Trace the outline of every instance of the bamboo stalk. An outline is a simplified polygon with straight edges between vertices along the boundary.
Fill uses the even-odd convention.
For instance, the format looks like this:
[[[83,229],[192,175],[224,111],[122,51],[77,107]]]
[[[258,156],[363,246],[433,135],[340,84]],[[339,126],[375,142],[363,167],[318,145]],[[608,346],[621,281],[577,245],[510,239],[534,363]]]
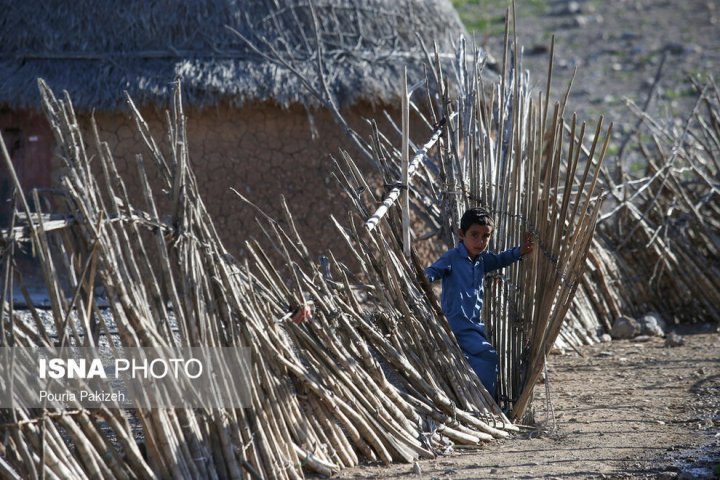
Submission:
[[[401,153],[402,157],[402,186],[403,190],[402,197],[402,221],[403,243],[403,253],[406,258],[410,257],[411,247],[410,224],[409,181],[409,102],[410,100],[408,91],[407,68],[406,66],[403,71],[402,88],[402,149]]]

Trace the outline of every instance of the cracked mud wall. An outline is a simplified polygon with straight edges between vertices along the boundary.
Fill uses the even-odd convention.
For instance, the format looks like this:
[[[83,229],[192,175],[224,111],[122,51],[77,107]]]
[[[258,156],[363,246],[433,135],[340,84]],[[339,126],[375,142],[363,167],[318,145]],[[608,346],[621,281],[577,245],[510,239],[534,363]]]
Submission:
[[[331,157],[339,155],[340,148],[347,149],[366,171],[372,167],[364,161],[326,111],[313,112],[318,133],[317,139],[312,139],[307,113],[301,105],[286,110],[270,104],[254,104],[238,109],[225,105],[201,110],[186,109],[190,156],[203,198],[226,247],[237,258],[244,256],[244,242],[250,238],[258,238],[263,246],[268,244],[254,219],[257,213],[231,191],[232,186],[275,218],[282,218],[281,195],[285,196],[298,228],[315,258],[330,248],[346,262],[351,257],[328,215],[333,214],[344,223],[348,211],[332,174],[334,169]],[[151,161],[127,114],[122,113],[95,113],[102,140],[108,142],[124,178],[137,178],[136,167],[130,162],[140,152],[148,165]],[[382,111],[364,103],[344,113],[358,131],[370,133],[362,118],[381,118]],[[152,109],[141,111],[158,142],[165,142],[164,115]],[[158,188],[158,176],[151,164],[147,170],[154,188]],[[128,185],[132,198],[141,198],[137,183]],[[426,134],[418,124],[418,138]]]
[[[345,149],[374,180],[378,178],[372,166],[360,155],[327,111],[313,111],[317,137],[312,139],[307,112],[300,106],[284,109],[268,103],[255,103],[239,109],[226,104],[201,110],[186,108],[189,155],[205,202],[226,247],[237,258],[244,257],[246,240],[256,237],[264,246],[268,243],[254,219],[257,213],[229,189],[235,188],[275,218],[282,219],[281,195],[285,196],[299,231],[313,256],[317,257],[331,249],[338,259],[352,265],[352,255],[329,218],[332,213],[343,224],[349,210],[333,176],[334,166],[331,156],[339,156],[340,149]],[[42,113],[5,110],[0,117],[4,138],[8,141],[20,135],[12,144],[31,146],[16,162],[27,194],[36,186],[44,189],[45,210],[50,210],[50,201],[59,207],[59,200],[50,190],[58,184],[63,165],[55,150],[53,136]],[[95,112],[101,140],[109,144],[121,174],[126,180],[130,195],[141,208],[145,208],[140,191],[134,159],[139,153],[143,156],[156,197],[160,187],[159,177],[147,150],[127,112]],[[399,148],[400,138],[384,118],[383,109],[399,120],[398,109],[377,107],[364,103],[343,111],[351,126],[368,138],[370,131],[364,119],[371,118],[377,121],[380,129]],[[167,154],[164,113],[159,109],[151,107],[141,110],[156,140]],[[91,156],[96,154],[91,132],[89,113],[78,113],[79,120],[85,133],[86,148]],[[411,121],[411,137],[419,143],[426,141],[431,132],[418,121]],[[422,257],[433,257],[425,252],[425,244],[417,244]],[[383,197],[383,187],[376,181],[376,196]],[[160,202],[160,213],[169,209]]]

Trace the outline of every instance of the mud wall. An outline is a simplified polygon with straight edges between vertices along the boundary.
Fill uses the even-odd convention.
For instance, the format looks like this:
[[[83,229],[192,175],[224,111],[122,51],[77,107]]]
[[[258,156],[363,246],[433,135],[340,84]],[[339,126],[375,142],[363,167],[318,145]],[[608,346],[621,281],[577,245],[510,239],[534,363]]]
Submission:
[[[362,160],[327,112],[314,112],[318,136],[312,140],[307,112],[301,107],[282,109],[268,104],[255,104],[239,110],[226,106],[202,110],[186,110],[190,156],[201,192],[226,247],[235,257],[243,257],[245,240],[256,238],[268,244],[255,220],[257,213],[238,198],[229,188],[236,189],[276,218],[281,218],[281,194],[286,197],[298,228],[315,258],[332,248],[334,253],[347,260],[350,256],[329,219],[330,213],[341,219],[346,217],[348,209],[332,176],[333,166],[331,155],[338,156],[340,148],[348,149],[356,161]],[[107,141],[126,178],[134,178],[136,170],[131,161],[140,152],[149,164],[150,159],[128,116],[121,113],[95,113],[102,140]],[[379,118],[383,111],[375,111],[368,105],[359,105],[344,113],[362,130],[363,118]],[[142,112],[158,141],[165,141],[165,130],[160,113],[149,109]],[[157,174],[150,168],[154,186],[159,187]],[[420,138],[428,136],[424,128],[417,125]],[[138,193],[137,186],[130,184],[131,194]],[[362,169],[370,170],[369,163],[361,161]],[[386,135],[391,130],[383,126]]]

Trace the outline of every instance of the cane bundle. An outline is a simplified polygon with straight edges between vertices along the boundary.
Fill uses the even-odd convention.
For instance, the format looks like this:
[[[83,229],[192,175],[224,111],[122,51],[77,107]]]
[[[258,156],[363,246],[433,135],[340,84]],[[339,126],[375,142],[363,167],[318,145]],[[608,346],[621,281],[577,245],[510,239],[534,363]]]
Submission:
[[[492,249],[501,250],[522,244],[525,231],[532,233],[540,250],[535,255],[486,280],[484,319],[500,356],[500,397],[516,419],[522,416],[547,355],[556,341],[583,275],[601,202],[596,190],[601,163],[607,148],[610,130],[604,133],[601,118],[589,139],[584,124],[578,124],[574,115],[566,121],[564,101],[550,105],[549,90],[535,98],[529,88],[529,77],[520,74],[517,63],[508,60],[500,83],[489,98],[483,94],[481,55],[466,55],[465,44],[461,41],[456,55],[454,84],[450,82],[448,72],[429,56],[427,64],[433,65],[428,97],[437,100],[430,105],[428,125],[445,118],[439,145],[412,181],[415,211],[451,246],[455,243],[459,216],[466,208],[482,205],[494,214],[497,224]],[[400,161],[397,151],[377,134],[374,147],[385,167],[384,178],[399,178]],[[428,104],[413,109],[417,112],[427,111]]]
[[[2,468],[22,477],[81,478],[300,478],[305,470],[327,475],[365,459],[384,463],[432,457],[455,443],[475,445],[515,430],[468,367],[463,368],[460,351],[437,316],[437,308],[415,280],[416,266],[406,260],[392,230],[383,224],[373,237],[363,238],[350,223],[341,230],[354,245],[366,281],[361,283],[333,261],[318,265],[310,258],[289,212],[284,225],[266,219],[267,243],[248,242],[249,258],[241,265],[223,248],[197,189],[187,148],[182,103],[177,89],[168,119],[167,144],[162,150],[129,98],[128,102],[138,131],[145,140],[147,151],[137,156],[137,174],[144,188],[142,198],[130,198],[111,151],[96,132],[88,147],[69,98],[57,99],[41,81],[42,99],[66,168],[61,182],[62,204],[53,212],[33,212],[20,194],[25,213],[4,237],[9,248],[27,235],[37,250],[51,300],[54,324],[49,326],[35,309],[32,322],[17,315],[3,315],[3,340],[14,345],[94,345],[101,334],[125,346],[246,346],[252,350],[253,367],[250,386],[252,405],[244,409],[138,409],[126,411],[116,408],[60,410],[51,405],[40,411],[21,408],[3,411],[3,428],[9,435]],[[101,311],[93,293],[97,277],[107,296],[112,321]],[[292,322],[293,312],[309,303],[314,305],[313,317],[299,325]],[[276,248],[287,263],[279,265],[269,259],[267,248]],[[14,278],[12,257],[4,255],[6,278]],[[160,178],[160,189],[152,187],[148,178]],[[354,171],[346,173],[360,183],[363,179]]]
[[[625,289],[635,293],[634,304],[659,312],[667,318],[682,321],[703,321],[720,317],[720,262],[720,240],[717,235],[720,224],[720,192],[718,185],[720,166],[720,91],[712,78],[704,85],[696,85],[697,100],[691,114],[682,122],[664,124],[649,117],[633,104],[629,104],[644,126],[637,131],[636,140],[643,167],[634,174],[623,169],[613,183],[614,202],[611,209],[601,217],[602,232],[613,246],[612,253],[626,265],[626,273],[622,279]]]

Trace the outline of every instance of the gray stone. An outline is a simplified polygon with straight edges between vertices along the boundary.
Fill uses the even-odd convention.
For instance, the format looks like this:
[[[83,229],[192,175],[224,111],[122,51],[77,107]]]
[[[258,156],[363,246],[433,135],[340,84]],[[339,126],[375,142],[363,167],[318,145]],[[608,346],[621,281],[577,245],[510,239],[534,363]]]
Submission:
[[[588,25],[589,21],[588,17],[581,15],[577,15],[573,17],[573,25],[576,27],[580,28],[584,27]]]
[[[674,332],[669,332],[666,337],[665,344],[666,347],[678,347],[684,345],[684,338]]]
[[[607,343],[612,341],[612,337],[609,334],[605,333],[600,336],[600,342],[603,343]]]
[[[641,327],[638,321],[633,318],[626,316],[622,316],[615,320],[615,321],[610,332],[611,337],[614,339],[630,339],[640,334],[641,330]]]
[[[641,329],[641,335],[656,336],[662,337],[665,336],[665,323],[658,313],[649,313],[638,319]]]

